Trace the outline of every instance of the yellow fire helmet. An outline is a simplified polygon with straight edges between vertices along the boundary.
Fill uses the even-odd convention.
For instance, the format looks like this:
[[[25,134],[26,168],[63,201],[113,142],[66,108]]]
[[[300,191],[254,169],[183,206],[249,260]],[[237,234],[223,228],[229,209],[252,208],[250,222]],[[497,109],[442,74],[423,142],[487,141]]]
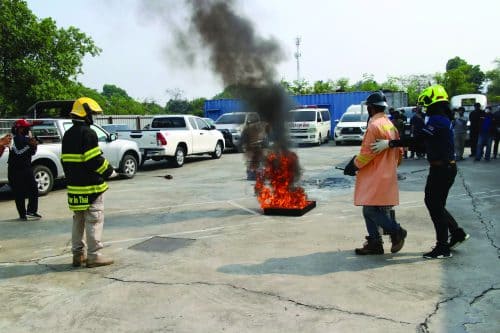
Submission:
[[[448,101],[448,95],[446,91],[443,86],[439,85],[434,85],[424,89],[419,96],[417,104],[422,106],[427,107],[435,103],[444,101]]]
[[[71,114],[75,115],[81,118],[85,118],[87,115],[87,113],[84,107],[84,104],[88,104],[87,105],[92,112],[93,113],[102,113],[103,111],[99,104],[94,100],[90,98],[86,97],[81,97],[76,100],[73,104],[72,109],[70,113]]]

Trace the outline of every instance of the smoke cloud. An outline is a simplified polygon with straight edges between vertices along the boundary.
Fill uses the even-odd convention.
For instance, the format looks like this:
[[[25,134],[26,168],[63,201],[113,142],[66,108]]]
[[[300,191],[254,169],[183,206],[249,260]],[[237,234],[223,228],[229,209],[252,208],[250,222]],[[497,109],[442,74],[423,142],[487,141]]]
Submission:
[[[238,13],[237,2],[232,0],[184,0],[182,9],[177,1],[143,1],[142,6],[148,13],[161,19],[175,39],[176,51],[183,55],[185,63],[191,65],[204,60],[199,57],[207,58],[212,70],[220,76],[224,83],[242,102],[245,110],[257,112],[268,125],[267,129],[274,144],[272,150],[288,150],[288,141],[285,126],[285,116],[293,104],[289,97],[277,80],[277,65],[285,59],[285,54],[278,41],[272,38],[263,38],[257,34],[252,22]],[[246,133],[243,138],[248,158],[255,165],[261,162],[265,155],[260,145],[255,145],[245,139],[255,137],[257,133]]]

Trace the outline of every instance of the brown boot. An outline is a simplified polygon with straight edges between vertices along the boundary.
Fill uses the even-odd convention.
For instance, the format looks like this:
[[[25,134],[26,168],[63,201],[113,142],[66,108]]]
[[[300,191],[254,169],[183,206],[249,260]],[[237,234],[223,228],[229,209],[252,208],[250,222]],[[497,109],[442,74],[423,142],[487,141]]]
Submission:
[[[381,239],[376,239],[369,236],[365,236],[367,241],[363,244],[363,248],[356,248],[354,252],[358,255],[377,255],[384,254],[383,243]]]
[[[87,261],[87,268],[91,268],[96,267],[110,265],[114,263],[115,262],[111,259],[101,255],[99,255],[93,258],[88,258]]]
[[[73,259],[72,266],[75,267],[81,267],[87,260],[86,256],[83,254],[73,254]]]
[[[404,245],[405,239],[407,235],[407,231],[404,229],[400,227],[400,229],[395,233],[390,235],[392,245],[391,249],[391,253],[396,253],[400,251]]]

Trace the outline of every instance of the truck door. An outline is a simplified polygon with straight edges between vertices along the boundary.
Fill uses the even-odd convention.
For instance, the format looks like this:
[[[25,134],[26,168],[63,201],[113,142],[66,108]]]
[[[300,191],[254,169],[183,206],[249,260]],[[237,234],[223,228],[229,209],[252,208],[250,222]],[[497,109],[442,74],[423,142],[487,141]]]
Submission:
[[[215,140],[213,135],[212,135],[214,132],[210,130],[210,128],[209,124],[202,119],[200,118],[195,118],[198,128],[200,132],[201,150],[201,152],[207,152],[212,151],[215,147]]]
[[[91,128],[96,132],[98,139],[98,143],[103,153],[103,155],[114,168],[118,168],[120,163],[119,156],[120,151],[119,147],[116,147],[116,141],[108,141],[108,135],[102,130],[98,126],[91,125]]]

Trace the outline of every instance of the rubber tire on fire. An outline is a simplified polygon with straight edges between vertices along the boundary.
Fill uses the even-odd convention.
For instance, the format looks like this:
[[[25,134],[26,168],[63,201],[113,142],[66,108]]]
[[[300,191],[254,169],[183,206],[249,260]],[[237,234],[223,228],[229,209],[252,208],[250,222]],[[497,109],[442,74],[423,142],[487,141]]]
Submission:
[[[122,159],[121,163],[120,164],[120,170],[119,168],[121,175],[125,178],[130,179],[134,177],[137,171],[138,167],[138,163],[135,157],[129,154],[126,154]]]
[[[43,196],[47,194],[52,190],[54,183],[54,177],[52,171],[47,166],[39,164],[33,167],[33,172],[38,189],[39,196]]]
[[[181,146],[177,146],[174,156],[169,160],[173,163],[174,167],[182,167],[185,161],[185,151],[183,147]]]
[[[211,155],[213,159],[219,159],[222,155],[222,149],[223,151],[222,145],[220,141],[219,140],[216,144],[214,151]]]

